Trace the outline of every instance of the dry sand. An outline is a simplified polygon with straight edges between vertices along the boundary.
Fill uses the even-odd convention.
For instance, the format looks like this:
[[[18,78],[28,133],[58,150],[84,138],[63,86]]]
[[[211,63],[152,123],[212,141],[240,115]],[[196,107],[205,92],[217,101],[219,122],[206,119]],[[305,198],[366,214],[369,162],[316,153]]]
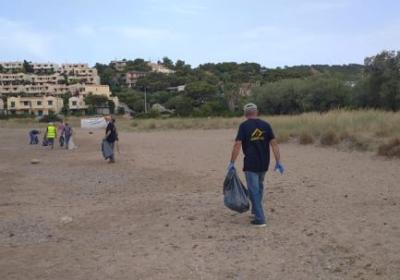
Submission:
[[[121,133],[120,152],[115,165],[109,165],[101,157],[98,146],[103,132],[97,131],[90,136],[87,131],[79,130],[75,142],[80,148],[74,151],[57,150],[51,151],[40,146],[27,146],[26,130],[0,129],[0,279],[83,279],[356,279],[400,279],[400,161],[382,159],[370,154],[340,152],[333,149],[287,144],[280,146],[287,172],[283,177],[273,172],[268,173],[264,204],[268,219],[268,226],[262,229],[249,227],[249,214],[236,214],[225,208],[222,202],[222,185],[234,134],[233,130],[197,130],[136,133]],[[32,159],[40,160],[39,164],[31,164]]]

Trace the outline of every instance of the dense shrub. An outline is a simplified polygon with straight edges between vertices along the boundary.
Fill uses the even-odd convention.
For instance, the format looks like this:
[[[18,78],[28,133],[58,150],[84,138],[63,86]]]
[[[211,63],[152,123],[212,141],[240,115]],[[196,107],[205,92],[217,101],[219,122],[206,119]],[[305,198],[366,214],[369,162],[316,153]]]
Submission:
[[[320,141],[322,145],[329,146],[338,144],[340,141],[340,140],[336,133],[332,130],[329,130],[325,132],[321,135],[321,137]]]
[[[299,137],[299,143],[305,145],[311,144],[314,143],[314,139],[312,135],[311,134],[306,132],[302,132]]]
[[[253,99],[255,103],[259,105],[260,111],[267,114],[289,114],[313,111],[326,111],[337,108],[350,106],[351,97],[350,94],[351,88],[342,81],[335,78],[327,77],[312,77],[305,79],[295,79],[281,80],[277,82],[269,83],[255,90]]]

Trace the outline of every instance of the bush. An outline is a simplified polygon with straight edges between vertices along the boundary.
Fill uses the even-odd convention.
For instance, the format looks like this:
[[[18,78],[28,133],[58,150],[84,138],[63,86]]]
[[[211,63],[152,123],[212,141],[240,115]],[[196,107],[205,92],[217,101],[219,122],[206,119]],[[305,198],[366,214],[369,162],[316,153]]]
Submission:
[[[329,146],[338,144],[340,141],[339,137],[337,135],[334,131],[330,130],[326,132],[324,132],[321,136],[321,137],[320,141],[322,145]]]
[[[378,149],[378,154],[382,156],[393,157],[395,157],[400,158],[400,138],[395,138],[390,141],[388,142],[390,143],[382,144]]]
[[[299,137],[299,143],[303,145],[306,145],[314,143],[314,139],[312,135],[306,132],[302,132]]]

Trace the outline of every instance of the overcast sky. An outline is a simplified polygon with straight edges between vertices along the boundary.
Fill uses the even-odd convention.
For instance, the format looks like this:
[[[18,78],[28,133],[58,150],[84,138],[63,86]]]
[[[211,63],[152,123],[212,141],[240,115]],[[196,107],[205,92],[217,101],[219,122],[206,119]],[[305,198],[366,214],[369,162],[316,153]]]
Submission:
[[[216,0],[105,0],[0,0],[0,61],[10,61],[26,59],[37,62],[87,62],[91,64],[98,62],[108,63],[111,59],[140,58],[155,60],[168,56],[174,60],[180,58],[193,65],[208,62],[234,61],[241,62],[247,61],[256,62],[268,67],[304,64],[330,64],[363,63],[364,58],[375,54],[384,49],[393,49],[400,50],[400,1],[396,0]]]

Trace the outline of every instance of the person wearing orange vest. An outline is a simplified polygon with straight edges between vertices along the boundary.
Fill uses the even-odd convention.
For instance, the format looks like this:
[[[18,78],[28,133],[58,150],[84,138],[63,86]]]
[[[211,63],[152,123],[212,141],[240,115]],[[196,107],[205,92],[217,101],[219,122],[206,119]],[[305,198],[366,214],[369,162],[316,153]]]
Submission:
[[[52,150],[54,147],[54,141],[56,138],[57,134],[57,130],[54,124],[50,122],[47,127],[46,131],[46,135],[49,147],[50,145]]]

